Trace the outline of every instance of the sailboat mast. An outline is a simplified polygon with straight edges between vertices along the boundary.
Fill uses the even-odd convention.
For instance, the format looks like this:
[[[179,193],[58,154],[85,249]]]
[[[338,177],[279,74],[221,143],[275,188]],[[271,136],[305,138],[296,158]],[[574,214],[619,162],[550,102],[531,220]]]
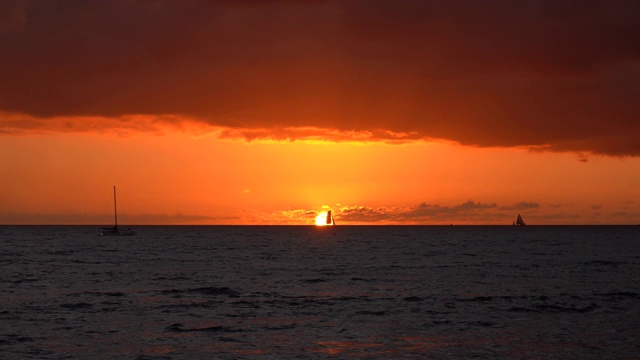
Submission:
[[[117,212],[116,195],[116,188],[115,184],[113,188],[114,192],[114,218],[115,224],[114,228],[117,228]]]

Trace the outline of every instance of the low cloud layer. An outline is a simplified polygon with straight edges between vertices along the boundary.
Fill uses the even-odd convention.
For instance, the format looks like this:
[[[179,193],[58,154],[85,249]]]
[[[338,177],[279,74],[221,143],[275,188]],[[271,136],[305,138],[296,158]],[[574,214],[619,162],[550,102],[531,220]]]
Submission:
[[[640,108],[636,105],[640,83],[640,3],[631,1],[504,1],[480,2],[456,1],[219,1],[0,1],[0,113],[0,134],[45,130],[53,118],[68,118],[70,131],[87,128],[81,124],[88,118],[114,119],[113,126],[120,127],[124,116],[157,117],[168,123],[187,120],[222,130],[221,136],[250,138],[409,141],[424,139],[444,139],[475,146],[529,147],[540,150],[585,152],[621,156],[640,156]],[[9,116],[39,119],[30,123],[9,121]],[[112,122],[100,122],[100,128],[109,128]]]
[[[640,214],[640,209],[637,202],[628,201],[607,206],[597,205],[540,205],[534,202],[523,202],[501,206],[495,203],[482,203],[470,200],[456,205],[448,205],[423,203],[413,206],[384,207],[352,206],[335,206],[332,213],[338,225],[411,225],[461,225],[491,224],[510,225],[520,212],[529,225],[561,224],[625,224],[636,225]],[[172,215],[160,213],[136,214],[119,214],[119,223],[124,226],[135,225],[239,225],[256,224],[287,225],[312,225],[320,211],[312,209],[291,209],[269,212],[254,210],[243,210],[239,212],[231,212],[225,216],[215,216],[177,213]],[[62,224],[110,226],[111,214],[63,213],[5,213],[0,213],[0,225]],[[324,207],[321,211],[327,211],[330,207]]]
[[[112,226],[112,214],[63,213],[0,213],[0,225],[56,225],[60,224],[69,225],[95,225]],[[196,215],[177,213],[172,215],[159,213],[152,214],[119,214],[119,223],[124,226],[133,225],[156,225],[179,224],[183,225],[190,224],[225,223],[238,221],[238,217],[214,217],[203,215]]]
[[[635,224],[640,213],[636,202],[628,202],[617,204],[609,209],[605,209],[601,206],[588,205],[579,207],[571,205],[541,205],[536,202],[522,202],[511,204],[499,205],[495,203],[485,203],[470,200],[456,205],[448,205],[423,203],[413,206],[388,207],[348,206],[335,207],[333,214],[338,225],[363,224],[379,225],[388,224],[445,225],[454,224],[494,224],[511,225],[520,212],[527,223],[536,225],[553,224]],[[299,214],[304,214],[304,216],[297,216],[291,212],[284,212],[288,223],[292,224],[299,223],[312,224],[317,212],[308,210],[295,210]]]
[[[415,223],[424,224],[462,221],[467,222],[491,220],[495,217],[493,215],[498,207],[495,203],[488,204],[475,202],[469,199],[467,202],[453,206],[447,206],[443,205],[422,203],[416,206],[410,207],[388,208],[378,208],[376,209],[363,206],[349,207],[344,207],[338,212],[336,216],[340,221],[362,223],[388,222],[395,223]]]

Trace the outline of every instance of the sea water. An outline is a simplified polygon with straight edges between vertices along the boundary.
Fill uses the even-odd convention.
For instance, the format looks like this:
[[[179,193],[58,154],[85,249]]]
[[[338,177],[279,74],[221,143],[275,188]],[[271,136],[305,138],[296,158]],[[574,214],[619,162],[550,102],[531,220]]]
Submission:
[[[99,237],[98,227],[4,226],[0,228],[0,359],[248,359],[451,358],[531,358],[630,359],[640,357],[640,226],[346,226],[328,227],[294,226],[173,226],[136,227],[136,237]]]

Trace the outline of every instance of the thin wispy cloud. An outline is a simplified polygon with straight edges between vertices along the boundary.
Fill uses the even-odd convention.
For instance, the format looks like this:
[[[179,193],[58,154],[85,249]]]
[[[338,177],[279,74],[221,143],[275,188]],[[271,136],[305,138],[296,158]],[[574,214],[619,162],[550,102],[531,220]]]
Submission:
[[[53,225],[63,224],[68,225],[113,225],[113,214],[93,214],[69,212],[65,212],[59,213],[51,212],[49,213],[0,213],[0,224],[5,225],[11,224],[16,225],[48,224]],[[185,214],[181,213],[171,214],[156,213],[136,214],[118,213],[119,224],[133,225],[197,224],[208,223],[226,223],[235,221],[239,218],[234,216],[228,217],[216,217],[205,215]]]

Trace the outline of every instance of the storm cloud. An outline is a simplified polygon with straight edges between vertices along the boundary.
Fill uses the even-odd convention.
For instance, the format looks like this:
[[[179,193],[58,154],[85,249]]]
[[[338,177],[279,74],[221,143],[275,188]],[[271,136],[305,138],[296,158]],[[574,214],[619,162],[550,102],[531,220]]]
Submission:
[[[157,116],[160,122],[190,121],[222,130],[222,137],[290,139],[323,138],[332,140],[385,141],[398,142],[440,138],[475,147],[528,147],[536,150],[585,152],[619,156],[640,156],[640,109],[636,104],[640,91],[640,3],[632,1],[387,1],[73,1],[0,1],[0,134],[42,130],[51,125],[60,131],[88,128],[82,125],[60,126],[56,121],[84,122],[88,118],[114,119],[115,126],[122,127],[124,117]],[[110,121],[100,121],[100,127],[109,127]]]

